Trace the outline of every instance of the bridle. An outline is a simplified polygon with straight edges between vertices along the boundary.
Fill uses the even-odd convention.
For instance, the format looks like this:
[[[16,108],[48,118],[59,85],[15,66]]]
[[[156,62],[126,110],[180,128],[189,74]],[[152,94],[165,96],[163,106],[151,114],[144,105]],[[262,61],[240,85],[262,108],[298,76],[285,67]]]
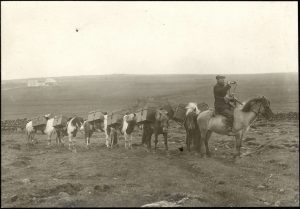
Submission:
[[[259,108],[257,112],[253,110],[251,111],[254,112],[256,115],[257,116],[261,113],[260,110],[261,112],[262,103],[260,103]]]

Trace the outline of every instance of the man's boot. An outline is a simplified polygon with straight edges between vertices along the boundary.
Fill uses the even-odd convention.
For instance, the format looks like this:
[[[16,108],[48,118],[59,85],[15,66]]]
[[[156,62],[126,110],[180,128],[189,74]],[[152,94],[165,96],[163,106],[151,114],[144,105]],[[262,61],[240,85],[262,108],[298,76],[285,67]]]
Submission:
[[[232,131],[233,123],[228,121],[227,127],[229,128],[227,129],[228,131],[227,135],[230,136],[234,136],[237,134]]]
[[[233,132],[231,127],[230,129],[229,127],[227,135],[230,136],[235,136],[237,134]]]

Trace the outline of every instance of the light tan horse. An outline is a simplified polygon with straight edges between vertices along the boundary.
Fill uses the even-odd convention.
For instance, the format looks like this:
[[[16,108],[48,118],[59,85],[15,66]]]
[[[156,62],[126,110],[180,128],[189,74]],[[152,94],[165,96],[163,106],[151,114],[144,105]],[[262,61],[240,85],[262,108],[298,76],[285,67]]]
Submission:
[[[270,101],[263,96],[263,97],[254,98],[249,101],[244,105],[237,106],[234,110],[233,132],[237,134],[234,136],[236,140],[235,145],[235,149],[236,151],[235,156],[240,156],[240,151],[242,139],[244,135],[248,130],[252,122],[256,119],[259,114],[261,114],[268,119],[273,116],[273,112],[270,108]],[[209,158],[210,154],[208,143],[209,139],[213,131],[214,132],[223,135],[228,135],[228,129],[226,129],[225,120],[227,119],[221,115],[214,115],[211,109],[200,113],[197,118],[197,122],[201,133],[200,146],[201,157],[205,156],[204,155],[204,144],[206,149],[206,154]]]

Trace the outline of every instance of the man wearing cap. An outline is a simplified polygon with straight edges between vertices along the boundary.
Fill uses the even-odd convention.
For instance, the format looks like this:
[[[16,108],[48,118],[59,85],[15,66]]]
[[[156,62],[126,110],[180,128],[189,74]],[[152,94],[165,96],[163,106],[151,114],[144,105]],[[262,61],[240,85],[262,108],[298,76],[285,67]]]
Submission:
[[[227,82],[226,86],[225,83],[225,76],[218,75],[216,76],[217,82],[217,83],[214,87],[215,109],[216,114],[220,114],[224,116],[228,119],[227,121],[228,131],[229,131],[228,135],[236,135],[232,133],[233,120],[233,110],[228,102],[227,103],[225,98],[227,94],[227,91],[231,88],[230,84],[234,84],[236,82]]]

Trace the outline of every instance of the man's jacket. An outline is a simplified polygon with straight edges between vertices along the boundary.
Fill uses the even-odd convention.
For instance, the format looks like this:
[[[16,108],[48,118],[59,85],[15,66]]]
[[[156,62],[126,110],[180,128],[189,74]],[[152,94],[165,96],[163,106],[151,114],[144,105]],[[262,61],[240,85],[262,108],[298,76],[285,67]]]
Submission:
[[[215,102],[214,104],[216,109],[226,109],[230,107],[229,104],[226,103],[224,97],[226,96],[227,92],[231,87],[231,86],[227,84],[228,85],[221,85],[217,83],[214,87],[214,94]]]

